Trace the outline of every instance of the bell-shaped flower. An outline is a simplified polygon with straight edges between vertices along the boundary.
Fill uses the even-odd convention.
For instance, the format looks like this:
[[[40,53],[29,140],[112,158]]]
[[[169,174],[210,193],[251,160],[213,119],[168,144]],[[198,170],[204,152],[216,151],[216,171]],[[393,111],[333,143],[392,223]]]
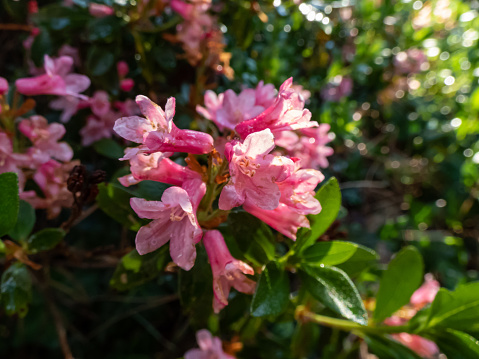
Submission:
[[[300,214],[306,215],[309,214],[318,214],[321,210],[321,205],[318,200],[314,198],[315,194],[314,191],[319,182],[324,181],[324,175],[319,171],[312,169],[299,169],[283,181],[278,183],[281,194],[280,202],[288,206],[292,210]]]
[[[260,114],[255,117],[248,120],[244,121],[237,125],[235,129],[238,134],[243,138],[252,133],[264,130],[268,128],[273,132],[298,129],[318,126],[317,121],[311,121],[311,115],[310,111],[304,108],[304,101],[300,95],[292,87],[292,78],[288,78],[281,86],[277,97],[273,104]]]
[[[211,230],[205,232],[203,239],[203,243],[207,252],[213,275],[213,289],[214,293],[213,306],[215,313],[217,313],[228,304],[228,297],[232,287],[240,292],[248,294],[252,294],[255,289],[256,283],[252,280],[245,276],[245,274],[253,275],[254,271],[250,266],[243,262],[232,257],[228,249],[221,233],[217,230]]]
[[[197,105],[196,109],[198,113],[207,119],[212,121],[222,130],[223,130],[222,126],[217,122],[217,117],[216,112],[222,107],[224,96],[223,92],[218,95],[210,90],[206,90],[204,97],[204,101],[205,107]]]
[[[200,348],[198,349],[191,349],[186,352],[183,359],[234,359],[234,357],[228,354],[223,351],[222,344],[221,340],[217,337],[213,337],[209,331],[205,329],[197,331],[196,336],[197,342]]]
[[[213,138],[208,134],[196,131],[178,129],[173,122],[173,118],[175,113],[175,98],[169,98],[164,111],[161,108],[146,97],[141,95],[136,97],[136,101],[142,113],[146,118],[134,116],[120,118],[115,122],[114,131],[122,137],[130,141],[146,145],[152,152],[158,151],[163,152],[185,152],[195,154],[202,154],[209,153],[213,148]]]
[[[36,149],[44,155],[45,160],[39,162],[45,162],[52,158],[65,162],[67,162],[71,160],[73,156],[73,152],[70,146],[65,142],[58,142],[64,135],[66,130],[62,124],[56,123],[49,124],[45,118],[41,116],[33,116],[28,119],[25,119],[21,121],[18,127],[20,131],[33,143]]]
[[[196,210],[202,197],[203,197],[206,191],[206,185],[200,180],[193,180],[184,183],[184,188],[176,187],[171,187],[165,190],[160,201],[150,201],[140,198],[132,198],[130,202],[132,209],[142,218],[154,219],[148,225],[141,227],[136,236],[136,248],[138,253],[142,255],[154,251],[170,241],[170,254],[172,259],[177,265],[185,270],[191,269],[194,264],[196,256],[196,251],[195,244],[201,240],[202,232],[196,217]]]
[[[201,175],[198,173],[193,171],[188,168],[174,162],[166,157],[170,156],[173,153],[167,153],[157,152],[150,154],[139,151],[130,159],[130,167],[132,179],[129,175],[119,178],[120,183],[127,187],[130,185],[135,184],[143,180],[148,180],[160,182],[178,186],[182,186],[185,181],[195,179],[201,179]],[[136,149],[128,149],[130,152]]]
[[[260,114],[264,109],[264,107],[256,105],[256,94],[254,89],[244,89],[238,96],[233,90],[227,90],[224,95],[222,106],[216,111],[216,121],[215,121],[221,130],[225,129],[234,130],[236,125],[244,121]]]
[[[243,143],[230,143],[226,144],[226,156],[229,162],[230,179],[226,186],[222,190],[219,201],[219,208],[223,210],[229,210],[244,203],[248,203],[266,210],[273,210],[278,206],[281,195],[277,183],[283,181],[293,173],[295,166],[293,161],[288,158],[269,154],[274,148],[274,137],[270,130],[267,129],[247,136]]]
[[[79,94],[90,86],[90,81],[88,77],[78,74],[70,73],[73,63],[73,59],[68,56],[62,56],[56,59],[52,59],[47,55],[44,56],[44,64],[45,74],[30,78],[21,78],[16,81],[16,87],[18,92],[25,95],[30,96],[48,94],[62,96],[75,96],[87,100],[87,96]]]
[[[298,213],[283,203],[280,203],[278,207],[273,210],[265,210],[250,204],[244,204],[243,209],[261,220],[276,230],[292,240],[296,240],[296,236],[297,230],[301,227],[310,228],[310,223],[306,216]]]

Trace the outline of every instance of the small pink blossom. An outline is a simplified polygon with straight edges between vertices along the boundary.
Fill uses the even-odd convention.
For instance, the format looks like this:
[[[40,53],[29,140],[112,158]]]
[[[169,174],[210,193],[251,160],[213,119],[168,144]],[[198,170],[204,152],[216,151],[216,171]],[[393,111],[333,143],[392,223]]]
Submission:
[[[169,98],[164,111],[160,107],[144,96],[137,96],[136,101],[141,111],[146,118],[134,116],[121,118],[116,121],[114,127],[115,132],[122,137],[130,141],[146,145],[152,152],[156,151],[165,152],[186,152],[194,154],[202,154],[209,153],[213,148],[213,138],[208,134],[196,131],[178,129],[173,122],[173,118],[175,113],[175,98]]]
[[[278,95],[273,104],[260,114],[253,118],[242,122],[236,126],[235,131],[243,138],[252,133],[260,131],[268,128],[273,132],[298,129],[318,126],[317,121],[311,121],[311,115],[310,111],[304,108],[304,102],[301,97],[292,87],[293,78],[290,78],[281,85]]]
[[[120,78],[124,78],[129,72],[129,68],[128,64],[124,61],[119,61],[117,64],[117,71]]]
[[[93,17],[100,18],[113,15],[115,10],[111,7],[106,5],[94,3],[90,3],[89,6],[89,12]]]
[[[61,56],[68,56],[72,58],[73,60],[74,65],[79,66],[81,65],[81,61],[78,49],[71,46],[67,44],[64,44],[58,51],[58,55]]]
[[[267,84],[265,85],[263,81],[260,81],[257,86],[255,90],[255,97],[256,99],[255,104],[264,108],[268,108],[269,107],[274,103],[277,93],[277,92],[273,84]]]
[[[189,4],[183,1],[179,0],[171,0],[170,3],[171,8],[182,17],[186,20],[191,20],[193,15],[194,8],[194,4]]]
[[[10,172],[14,172],[18,175],[20,191],[22,191],[25,183],[25,177],[21,169],[29,160],[28,156],[16,153],[13,152],[13,146],[11,141],[7,134],[1,131],[0,132],[0,173]]]
[[[213,307],[216,314],[228,304],[228,298],[231,288],[233,287],[240,292],[250,294],[254,292],[256,283],[252,280],[245,276],[245,274],[253,275],[254,271],[249,265],[232,257],[228,249],[221,233],[217,230],[212,230],[204,232],[203,243],[207,252],[213,275],[213,288],[214,292]]]
[[[280,202],[288,206],[292,210],[300,214],[318,214],[321,210],[321,205],[318,200],[314,198],[315,194],[314,191],[319,182],[324,181],[324,175],[319,171],[312,169],[298,169],[284,181],[277,183],[281,192]]]
[[[139,108],[135,101],[131,100],[132,99],[128,99],[123,102],[117,101],[114,103],[114,107],[120,111],[124,116],[133,116],[138,115],[141,113]]]
[[[41,116],[33,116],[28,119],[25,119],[21,121],[18,127],[20,131],[31,141],[37,150],[39,150],[45,160],[40,160],[42,163],[47,161],[52,158],[65,162],[72,160],[73,152],[70,146],[65,142],[58,142],[65,134],[65,128],[62,124],[56,123],[49,124],[45,118]]]
[[[130,202],[132,209],[142,218],[154,219],[148,225],[141,227],[136,236],[136,248],[138,253],[142,255],[154,251],[170,241],[170,256],[177,265],[185,270],[191,269],[194,264],[196,256],[196,251],[195,244],[201,240],[202,232],[196,217],[196,210],[199,203],[206,191],[206,185],[200,180],[193,180],[184,183],[185,188],[175,187],[171,187],[165,190],[160,201],[149,201],[139,198],[132,198]]]
[[[54,100],[49,103],[49,107],[55,110],[62,111],[60,118],[60,122],[66,123],[70,120],[73,115],[75,115],[80,107],[81,102],[79,98],[74,96],[63,96]]]
[[[44,56],[44,66],[46,73],[35,77],[18,79],[16,83],[17,90],[22,94],[29,96],[48,94],[62,96],[75,96],[84,99],[88,97],[80,94],[90,86],[90,80],[86,76],[70,73],[71,68],[73,64],[73,59],[68,56],[62,56],[56,59],[52,59],[47,55]]]
[[[101,117],[91,116],[87,117],[87,124],[80,130],[80,134],[82,138],[82,146],[88,146],[101,139],[106,138],[111,138],[113,132],[113,128],[115,121],[119,116],[118,112],[113,111],[109,111],[106,115]]]
[[[280,203],[274,210],[265,210],[250,204],[244,204],[243,209],[254,216],[258,218],[276,230],[292,240],[296,240],[296,233],[300,227],[310,228],[310,223],[306,216],[298,213],[292,210],[284,203]]]
[[[420,288],[415,291],[411,297],[410,302],[415,308],[419,309],[427,304],[432,303],[436,295],[440,288],[439,282],[435,280],[431,273],[425,274],[425,281]]]
[[[135,84],[134,80],[130,78],[126,78],[120,81],[120,89],[125,92],[128,92],[132,90]]]
[[[170,155],[173,153],[166,153],[156,152],[149,155],[143,152],[137,152],[130,160],[131,179],[130,175],[119,178],[120,183],[127,187],[130,185],[135,184],[143,180],[150,180],[178,186],[182,186],[185,181],[196,179],[201,179],[201,175],[198,173],[176,163],[165,157]]]
[[[214,122],[218,125],[216,112],[221,108],[223,104],[224,95],[223,93],[217,94],[210,90],[205,91],[204,99],[205,107],[197,106],[196,108],[197,112],[207,119],[208,119]]]
[[[234,359],[234,357],[230,355],[225,353],[222,348],[222,344],[221,340],[217,337],[213,337],[209,331],[205,329],[199,330],[196,334],[197,341],[200,349],[192,349],[187,351],[184,356],[185,359]]]
[[[353,86],[353,82],[351,78],[338,75],[333,80],[333,81],[327,84],[321,94],[324,100],[334,102],[339,102],[342,98],[350,95],[352,91]]]
[[[264,109],[264,107],[255,105],[256,99],[255,89],[245,89],[237,96],[233,90],[227,90],[224,94],[222,105],[216,112],[216,120],[215,122],[222,131],[225,128],[232,130],[240,123],[246,120],[254,117],[260,114]]]
[[[89,99],[89,103],[91,107],[93,114],[100,118],[107,115],[111,108],[111,105],[109,99],[109,94],[104,91],[100,90],[95,92],[93,96]]]
[[[328,135],[330,128],[330,124],[322,124],[317,128],[310,128],[301,130],[302,137],[300,139],[299,144],[292,153],[292,155],[301,159],[302,161],[303,167],[314,168],[319,168],[317,167],[325,168],[329,166],[329,163],[327,157],[332,155],[335,151],[333,149],[325,145],[332,141]]]
[[[0,78],[0,96],[1,96],[7,93],[8,91],[9,86],[7,80],[5,78],[1,77]]]
[[[288,158],[269,154],[275,146],[274,143],[274,137],[270,130],[267,129],[262,131],[253,133],[247,136],[243,143],[236,142],[226,144],[226,156],[229,162],[230,179],[228,183],[222,190],[219,201],[219,208],[223,210],[227,210],[245,203],[251,204],[267,210],[272,210],[278,206],[281,195],[277,183],[283,181],[294,171],[295,166],[293,161]]]

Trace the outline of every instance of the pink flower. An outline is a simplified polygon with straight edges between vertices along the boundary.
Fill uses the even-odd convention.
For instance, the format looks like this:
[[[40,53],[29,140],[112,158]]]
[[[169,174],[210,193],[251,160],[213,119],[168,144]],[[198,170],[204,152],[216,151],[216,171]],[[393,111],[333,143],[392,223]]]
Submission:
[[[353,83],[352,79],[338,75],[332,80],[334,81],[327,84],[324,90],[321,94],[324,100],[329,101],[335,102],[339,102],[342,98],[350,95],[353,87]]]
[[[135,101],[131,100],[132,99],[128,99],[123,102],[117,101],[114,103],[114,107],[119,110],[122,114],[126,116],[130,116],[139,115],[140,111],[138,106]]]
[[[65,162],[67,162],[71,160],[73,156],[73,152],[70,146],[65,142],[57,142],[65,135],[65,128],[62,124],[56,123],[49,124],[45,118],[40,116],[32,116],[31,118],[22,120],[17,128],[29,139],[45,158],[45,159],[40,162],[45,162],[52,158]]]
[[[100,18],[113,15],[115,10],[111,7],[106,5],[94,3],[90,3],[89,6],[89,12],[93,17]]]
[[[195,213],[201,199],[204,195],[206,191],[206,185],[200,180],[193,180],[184,183],[184,188],[176,187],[171,187],[165,190],[160,201],[149,201],[139,198],[132,198],[130,202],[132,209],[142,218],[154,219],[148,225],[141,227],[136,236],[136,250],[142,255],[154,251],[170,241],[170,256],[177,265],[185,270],[191,269],[194,264],[196,256],[195,244],[201,240],[202,235],[202,231],[198,223]]]
[[[111,138],[113,132],[113,128],[115,121],[119,115],[116,111],[109,111],[106,115],[100,118],[93,116],[89,116],[87,119],[87,124],[80,130],[80,134],[82,138],[82,146],[88,146],[101,139],[106,138]]]
[[[224,93],[217,94],[210,90],[206,90],[204,97],[205,108],[198,105],[196,108],[197,112],[207,119],[211,120],[218,125],[216,113],[222,107],[223,103]]]
[[[431,273],[425,274],[425,281],[420,288],[415,291],[411,297],[410,302],[415,308],[419,309],[427,304],[432,303],[436,295],[440,288],[439,282],[435,280]]]
[[[221,340],[217,337],[213,337],[209,331],[204,329],[197,332],[196,336],[198,344],[201,349],[192,349],[187,351],[184,356],[185,359],[234,359],[234,357],[228,354],[224,353]]]
[[[234,130],[235,126],[244,121],[260,114],[265,109],[261,106],[255,105],[256,99],[255,90],[251,89],[245,89],[237,96],[233,90],[227,90],[224,94],[222,105],[216,112],[216,120],[215,122],[222,131],[225,128],[232,130]]]
[[[243,209],[261,220],[276,230],[292,240],[296,240],[296,234],[299,227],[310,228],[310,224],[306,216],[298,213],[292,210],[285,203],[280,203],[278,207],[273,210],[265,210],[250,204],[244,204]]]
[[[1,96],[7,93],[9,88],[8,83],[6,79],[2,77],[0,77],[0,96]]]
[[[27,163],[29,159],[27,155],[18,154],[13,152],[13,148],[12,143],[10,139],[6,133],[0,131],[0,173],[11,172],[17,173],[19,181],[20,191],[22,191],[25,183],[25,177],[20,167],[23,167]]]
[[[117,71],[120,78],[124,78],[129,72],[129,68],[128,64],[124,61],[119,61],[117,64]]]
[[[319,182],[324,181],[324,175],[319,171],[312,169],[299,169],[283,181],[278,183],[281,194],[280,202],[288,206],[292,210],[300,214],[306,215],[309,214],[318,214],[321,210],[321,205],[318,200],[314,198],[315,194],[314,191]]]
[[[260,81],[255,89],[256,105],[265,108],[267,108],[273,104],[276,97],[277,92],[273,84],[266,84],[265,86],[263,81]]]
[[[18,79],[16,83],[17,90],[22,94],[29,96],[48,94],[62,96],[70,95],[85,99],[88,97],[80,94],[90,86],[90,81],[87,77],[82,75],[69,73],[73,63],[73,58],[66,56],[62,56],[56,59],[52,59],[47,55],[44,56],[44,66],[46,73],[35,77]]]
[[[194,9],[194,5],[192,4],[185,3],[184,1],[178,0],[171,0],[170,5],[172,9],[180,15],[186,20],[191,20],[193,13]]]
[[[55,110],[62,111],[60,118],[60,122],[66,123],[70,120],[72,116],[76,114],[80,106],[80,99],[74,96],[64,96],[58,98],[54,100],[49,103],[50,108]]]
[[[229,162],[230,179],[228,183],[222,190],[219,201],[219,208],[223,210],[227,210],[245,203],[251,204],[267,210],[272,210],[278,206],[281,195],[277,183],[283,181],[294,171],[295,166],[293,161],[289,158],[268,154],[274,147],[274,137],[270,130],[267,129],[262,131],[253,133],[247,136],[243,143],[230,143],[226,144],[226,156]]]
[[[300,138],[299,143],[296,147],[290,154],[301,159],[302,161],[303,167],[314,168],[320,167],[325,168],[329,166],[329,163],[327,157],[332,155],[334,151],[331,147],[324,146],[331,141],[328,135],[330,128],[330,124],[322,124],[317,128],[302,129],[301,132],[303,136]]]
[[[228,304],[228,298],[231,288],[233,287],[240,292],[250,294],[254,292],[256,283],[252,280],[245,276],[245,274],[253,275],[254,271],[249,265],[232,257],[228,249],[221,233],[217,230],[205,231],[203,239],[203,243],[207,252],[213,275],[213,288],[214,292],[213,307],[216,314]]]
[[[311,117],[310,111],[304,108],[304,102],[299,94],[295,90],[291,88],[293,79],[290,78],[284,82],[280,88],[279,93],[273,104],[262,113],[251,119],[242,122],[236,126],[235,130],[243,138],[252,133],[264,130],[268,128],[273,132],[288,130],[294,130],[298,129],[318,126],[317,121],[310,121]]]
[[[435,358],[438,353],[439,355],[439,349],[435,343],[431,341],[416,335],[405,333],[400,333],[390,335],[395,339],[415,352],[421,356],[421,357],[430,359]]]
[[[67,44],[65,44],[59,49],[58,54],[60,56],[68,56],[72,58],[74,62],[74,65],[79,66],[81,65],[81,62],[79,53],[78,49],[75,48]]]
[[[136,101],[146,119],[135,116],[121,118],[116,121],[114,127],[115,132],[122,137],[130,141],[146,145],[152,152],[156,151],[165,152],[186,152],[194,154],[202,154],[209,153],[213,148],[213,138],[208,134],[196,131],[178,129],[173,122],[173,117],[175,113],[175,98],[169,98],[164,111],[160,107],[144,96],[137,96]]]
[[[127,78],[120,81],[120,89],[125,92],[128,92],[132,90],[135,84],[134,80],[130,78]]]
[[[170,155],[173,153],[166,153],[156,152],[149,155],[143,152],[139,152],[130,159],[130,167],[132,179],[131,177],[127,176],[119,178],[120,183],[127,187],[130,185],[135,184],[143,180],[150,180],[169,184],[177,186],[182,186],[185,181],[195,179],[201,179],[201,175],[198,173],[176,163],[165,157]]]
[[[109,100],[109,96],[105,91],[99,90],[94,93],[93,97],[90,98],[89,103],[91,107],[93,114],[100,118],[106,116],[110,110],[111,108],[110,102]]]

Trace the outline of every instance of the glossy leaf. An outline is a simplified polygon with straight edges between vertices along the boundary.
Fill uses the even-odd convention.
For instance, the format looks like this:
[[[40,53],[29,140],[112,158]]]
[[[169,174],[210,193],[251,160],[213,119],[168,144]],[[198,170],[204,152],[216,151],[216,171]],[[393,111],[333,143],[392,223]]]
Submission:
[[[299,251],[311,245],[327,230],[337,217],[341,206],[341,194],[338,182],[336,178],[332,177],[324,184],[321,187],[316,193],[315,197],[321,203],[322,209],[320,213],[315,215],[309,215],[308,218],[310,222],[310,232],[309,236],[303,235],[305,236],[298,237],[296,249]]]
[[[115,160],[122,157],[123,155],[123,150],[121,146],[115,141],[113,139],[105,138],[94,143],[93,146],[96,152],[108,158],[115,159]]]
[[[379,258],[379,257],[375,251],[371,249],[361,245],[357,245],[355,253],[345,262],[337,265],[337,267],[341,269],[351,277],[353,277],[357,275],[374,264]]]
[[[274,262],[270,262],[266,266],[260,276],[255,293],[254,294],[250,310],[252,315],[256,317],[269,316],[273,316],[281,314],[286,308],[289,301],[290,288],[287,273]]]
[[[414,247],[410,246],[403,249],[391,260],[386,271],[382,275],[376,301],[376,306],[373,317],[376,322],[380,322],[408,303],[412,294],[422,284],[424,266],[422,258],[418,251]]]
[[[341,270],[337,268],[325,266],[315,267],[304,265],[301,273],[304,284],[313,297],[314,297],[326,306],[344,317],[362,325],[366,325],[368,321],[368,317],[361,298],[358,291],[348,276]]]
[[[61,242],[64,237],[66,233],[62,229],[58,228],[46,228],[32,235],[27,241],[28,250],[32,253],[36,253],[42,251],[49,250],[57,246]]]
[[[34,208],[26,201],[21,200],[19,203],[19,207],[18,218],[15,227],[7,234],[13,239],[19,241],[24,241],[28,237],[32,230],[35,223],[36,216]]]
[[[353,256],[357,249],[358,245],[353,243],[340,241],[331,241],[329,242],[322,242],[316,243],[304,250],[301,256],[304,262],[305,262],[309,265],[335,265],[343,263]]]
[[[113,275],[110,281],[110,285],[117,290],[124,291],[136,287],[152,280],[158,276],[164,269],[170,260],[168,246],[166,245],[151,253],[144,255],[139,255],[136,249],[123,256],[120,262],[117,266]]]
[[[427,335],[427,337],[435,342],[438,346],[441,352],[449,358],[460,359],[475,359],[479,358],[479,340],[470,335],[463,332],[451,329],[446,329],[443,331],[436,331]]]
[[[8,172],[0,174],[0,237],[6,234],[15,227],[19,210],[18,181],[17,175],[11,172]]]
[[[365,338],[369,351],[374,354],[379,358],[384,359],[421,359],[421,357],[410,349],[398,342],[390,338],[385,336],[373,335],[369,335],[365,337]]]
[[[24,317],[28,311],[28,306],[32,297],[32,284],[30,275],[26,266],[22,263],[16,262],[7,269],[3,274],[1,279],[0,294],[1,302],[5,310],[8,315],[18,314],[20,317]]]

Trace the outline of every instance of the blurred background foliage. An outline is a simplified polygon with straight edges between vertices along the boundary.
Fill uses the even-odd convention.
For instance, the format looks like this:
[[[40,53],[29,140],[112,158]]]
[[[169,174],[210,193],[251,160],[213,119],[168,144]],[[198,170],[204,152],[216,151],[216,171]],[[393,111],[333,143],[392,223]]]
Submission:
[[[56,55],[62,45],[68,44],[80,50],[81,64],[78,71],[91,77],[90,95],[97,89],[106,90],[113,99],[124,100],[142,93],[163,104],[170,95],[178,98],[177,119],[179,127],[206,126],[194,111],[207,87],[219,92],[255,86],[261,79],[278,87],[288,76],[312,93],[307,105],[316,121],[332,125],[334,155],[329,158],[330,166],[322,172],[339,180],[344,200],[337,225],[323,236],[322,240],[343,238],[374,249],[380,254],[380,264],[356,275],[363,298],[376,291],[381,266],[406,243],[417,247],[425,259],[425,272],[431,272],[447,289],[479,278],[479,92],[478,1],[443,0],[241,1],[212,1],[235,75],[228,77],[201,64],[195,67],[188,63],[180,46],[168,40],[180,18],[168,11],[160,16],[140,16],[135,0],[109,0],[103,2],[115,8],[114,16],[94,18],[87,11],[88,0],[73,0],[74,7],[66,7],[57,1],[38,1],[39,13],[27,18],[27,0],[1,0],[0,24],[31,24],[41,29],[28,54],[19,45],[29,33],[0,27],[0,72],[9,80],[26,76],[29,58],[39,67],[45,54]],[[161,191],[148,181],[132,191],[123,189],[113,180],[127,171],[117,159],[120,139],[89,147],[81,146],[78,132],[85,121],[85,112],[79,111],[67,125],[67,138],[77,157],[91,170],[104,169],[112,186],[100,188],[98,204],[101,209],[71,230],[66,240],[74,249],[65,257],[60,250],[39,255],[36,261],[46,264],[51,278],[49,292],[38,295],[42,289],[35,285],[28,316],[21,319],[0,314],[0,356],[20,358],[61,358],[54,322],[45,308],[54,304],[66,319],[71,347],[77,358],[176,358],[195,345],[194,330],[207,327],[215,334],[225,334],[231,347],[244,343],[240,358],[288,358],[292,357],[357,358],[359,347],[343,347],[344,333],[307,324],[295,326],[290,309],[277,319],[247,317],[250,298],[235,292],[228,309],[217,316],[205,310],[211,303],[211,274],[204,251],[199,250],[195,272],[179,272],[169,267],[167,250],[141,258],[131,249],[139,221],[124,203],[136,193],[156,200]],[[119,92],[116,62],[127,61],[136,86],[129,93]],[[39,97],[36,111],[54,121],[60,116]],[[400,62],[414,50],[420,59],[404,70]],[[236,222],[235,233],[252,231]],[[339,95],[345,80],[353,86]],[[63,216],[47,226],[57,226],[64,220]],[[303,342],[305,333],[311,340]],[[36,215],[47,222],[42,213]]]

